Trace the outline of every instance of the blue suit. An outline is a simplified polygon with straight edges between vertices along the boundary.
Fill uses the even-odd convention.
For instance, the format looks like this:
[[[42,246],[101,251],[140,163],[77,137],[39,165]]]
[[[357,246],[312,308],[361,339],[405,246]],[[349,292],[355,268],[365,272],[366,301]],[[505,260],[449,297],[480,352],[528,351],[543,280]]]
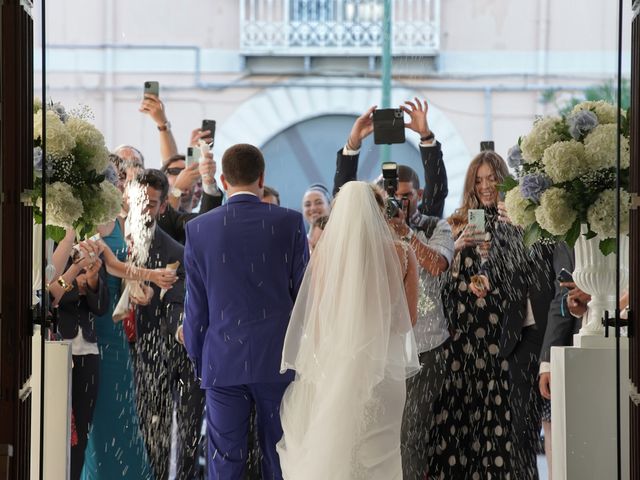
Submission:
[[[184,328],[185,344],[207,398],[209,479],[237,479],[243,476],[247,450],[247,436],[251,403],[255,401],[258,420],[258,436],[264,456],[263,478],[282,478],[275,445],[282,435],[279,414],[279,405],[285,389],[294,376],[293,372],[279,373],[283,343],[291,312],[309,256],[302,217],[298,212],[263,203],[254,195],[238,194],[231,197],[227,204],[192,220],[186,226],[185,262],[187,281]]]

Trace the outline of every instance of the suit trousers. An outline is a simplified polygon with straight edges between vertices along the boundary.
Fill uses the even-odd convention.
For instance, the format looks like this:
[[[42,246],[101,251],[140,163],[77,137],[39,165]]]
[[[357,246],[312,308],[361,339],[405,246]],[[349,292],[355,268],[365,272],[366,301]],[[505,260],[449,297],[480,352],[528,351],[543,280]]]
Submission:
[[[434,402],[439,396],[446,375],[448,352],[447,347],[448,341],[441,345],[418,356],[422,368],[417,374],[406,381],[407,395],[403,417],[401,435],[401,446],[403,479],[408,480],[425,480],[429,462],[428,455],[429,435],[434,418]]]
[[[535,326],[522,328],[520,340],[511,354],[508,358],[511,384],[509,402],[512,421],[513,443],[513,452],[512,461],[514,472],[513,478],[525,480],[538,480],[537,458],[536,453],[539,447],[543,401],[538,388],[538,378],[540,344],[533,340]]]
[[[283,435],[280,419],[280,404],[288,383],[261,383],[221,387],[206,389],[206,403],[208,446],[208,480],[243,480],[247,461],[249,424],[251,420],[251,406],[255,402],[258,439],[263,456],[261,468],[263,479],[282,480],[282,475],[276,445]]]
[[[99,355],[93,354],[73,355],[72,382],[72,411],[78,440],[77,444],[71,447],[71,467],[70,480],[79,480],[83,469],[86,448],[88,441],[88,434],[93,418],[98,391],[99,377]]]

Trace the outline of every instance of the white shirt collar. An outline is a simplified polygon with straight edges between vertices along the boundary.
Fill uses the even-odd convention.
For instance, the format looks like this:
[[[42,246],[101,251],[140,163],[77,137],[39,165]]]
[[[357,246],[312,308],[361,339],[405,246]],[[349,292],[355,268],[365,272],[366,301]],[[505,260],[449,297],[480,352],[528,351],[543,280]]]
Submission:
[[[245,194],[247,195],[251,195],[257,197],[259,196],[254,193],[249,191],[238,191],[227,197],[230,198],[231,198],[237,195]]]

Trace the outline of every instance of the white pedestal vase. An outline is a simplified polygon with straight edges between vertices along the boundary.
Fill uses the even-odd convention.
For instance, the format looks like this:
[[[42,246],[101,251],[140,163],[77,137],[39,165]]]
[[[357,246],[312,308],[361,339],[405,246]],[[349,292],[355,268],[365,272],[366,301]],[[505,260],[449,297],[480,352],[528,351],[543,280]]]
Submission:
[[[620,266],[620,280],[621,290],[628,287],[629,273],[629,240],[628,235],[621,235],[620,240],[620,256],[613,253],[606,256],[599,250],[600,236],[588,239],[583,235],[586,231],[586,225],[583,224],[581,233],[575,245],[575,269],[573,273],[574,280],[578,288],[592,296],[588,306],[588,314],[579,333],[582,336],[601,336],[605,333],[602,321],[605,311],[609,311],[609,315],[612,319],[618,299],[616,299],[616,259],[619,258]]]

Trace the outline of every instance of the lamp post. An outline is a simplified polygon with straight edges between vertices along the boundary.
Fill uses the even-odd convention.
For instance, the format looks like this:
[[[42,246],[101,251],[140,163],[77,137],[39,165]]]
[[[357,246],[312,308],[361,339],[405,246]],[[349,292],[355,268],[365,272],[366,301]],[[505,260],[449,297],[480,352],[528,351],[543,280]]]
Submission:
[[[392,66],[391,43],[391,38],[392,30],[391,19],[392,13],[391,8],[392,4],[391,0],[384,0],[384,7],[382,23],[382,99],[381,104],[382,108],[390,108],[391,104],[391,72]],[[390,145],[382,145],[381,158],[382,162],[388,162],[390,159]]]

